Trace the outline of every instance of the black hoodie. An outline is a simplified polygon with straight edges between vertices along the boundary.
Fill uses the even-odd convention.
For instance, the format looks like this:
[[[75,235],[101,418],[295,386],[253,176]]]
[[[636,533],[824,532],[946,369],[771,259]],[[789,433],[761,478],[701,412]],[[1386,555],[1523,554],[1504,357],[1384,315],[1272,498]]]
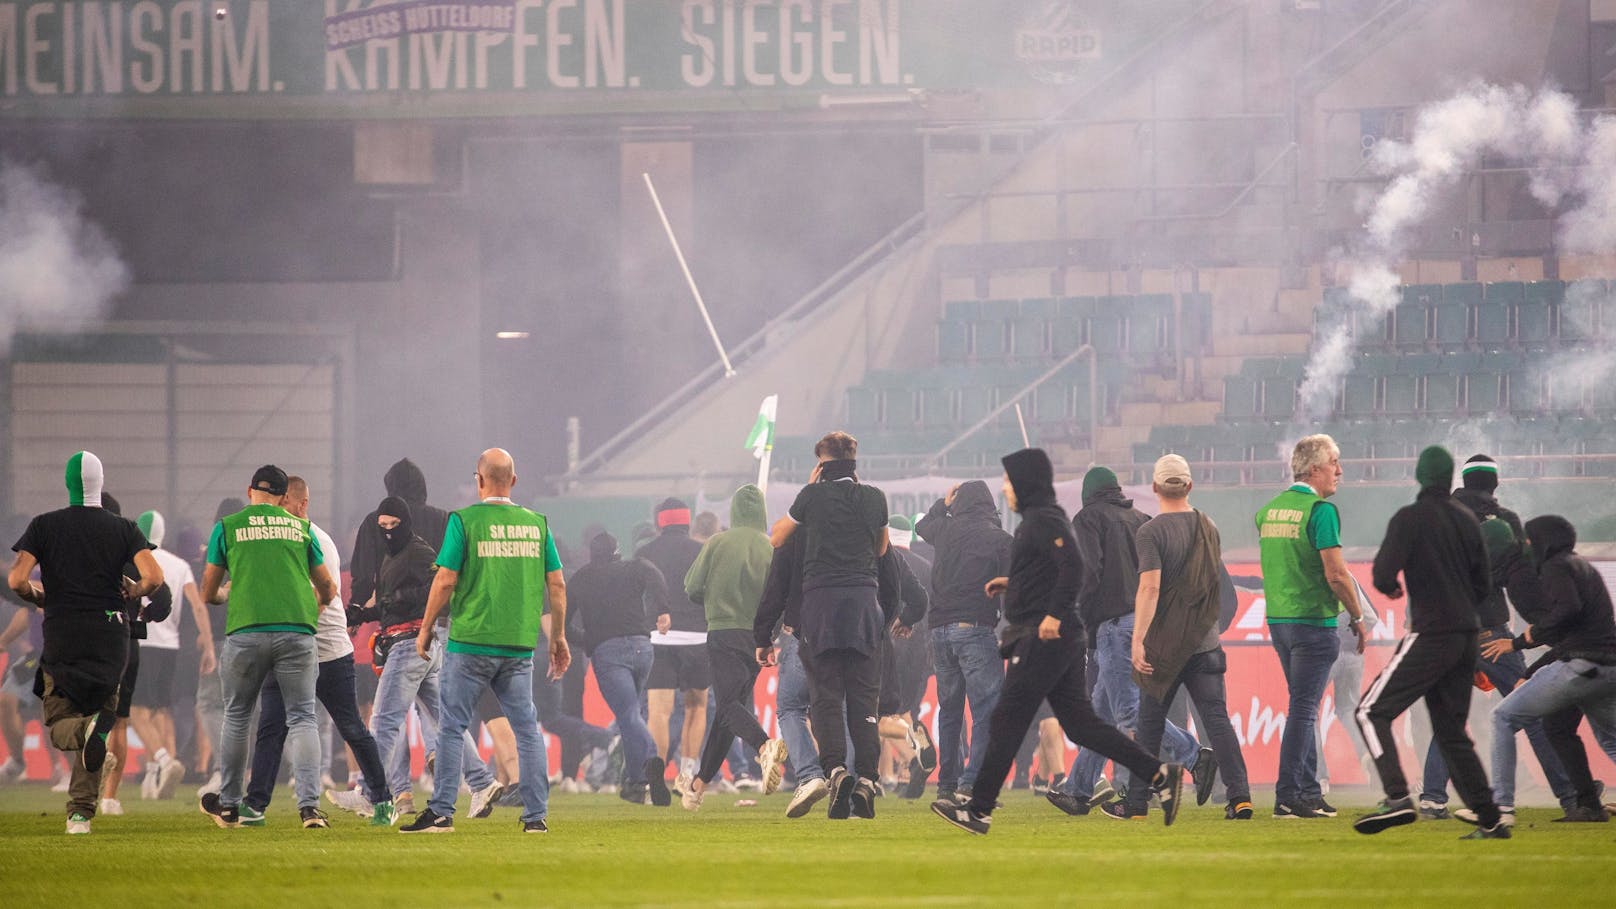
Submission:
[[[997,622],[998,604],[984,595],[984,586],[993,579],[1009,572],[1012,537],[1003,529],[996,506],[986,483],[974,480],[959,485],[951,506],[940,498],[916,524],[915,532],[935,549],[931,580],[930,628],[938,628],[949,624],[964,623],[991,626]]]
[[[1461,488],[1452,492],[1452,498],[1469,509],[1481,521],[1496,517],[1508,523],[1516,538],[1520,540],[1524,535],[1522,524],[1516,513],[1502,506],[1491,492],[1474,488]],[[1495,583],[1488,594],[1478,606],[1479,622],[1485,627],[1494,627],[1508,625],[1510,620],[1509,605],[1505,598],[1502,583]]]
[[[441,548],[449,513],[426,503],[427,489],[424,474],[410,459],[404,458],[392,465],[384,476],[384,485],[389,496],[395,496],[407,502],[411,508],[412,529],[436,554]],[[385,539],[377,525],[377,512],[372,511],[357,529],[352,556],[347,565],[351,578],[351,603],[364,604],[375,592],[377,575],[386,552]]]
[[[576,614],[586,652],[591,652],[602,643],[613,638],[629,636],[649,636],[659,615],[667,611],[667,586],[662,575],[654,565],[640,558],[625,561],[619,556],[616,538],[603,532],[590,541],[591,562],[576,571],[568,584],[569,617]]]
[[[1150,517],[1136,508],[1132,500],[1124,497],[1120,487],[1110,486],[1084,495],[1082,509],[1073,520],[1073,530],[1083,566],[1078,602],[1085,626],[1091,635],[1102,622],[1133,614],[1138,585],[1138,560],[1135,544],[1135,533]]]
[[[702,549],[702,544],[690,538],[688,525],[670,525],[638,549],[635,557],[653,564],[671,586],[668,593],[668,608],[672,631],[704,632],[708,630],[705,608],[695,603],[686,595],[684,587],[686,577]]]
[[[1532,546],[1532,560],[1517,556],[1510,563],[1508,591],[1522,613],[1532,614],[1530,633],[1534,646],[1550,646],[1550,660],[1588,659],[1608,665],[1616,664],[1616,621],[1608,588],[1598,571],[1575,552],[1576,530],[1563,516],[1547,515],[1529,520],[1523,529]]]
[[[1386,534],[1373,563],[1373,586],[1388,597],[1399,589],[1398,574],[1403,574],[1408,599],[1408,631],[1420,633],[1474,632],[1478,627],[1478,605],[1492,590],[1489,563],[1478,520],[1470,510],[1453,499],[1445,485],[1423,487],[1414,503],[1399,510],[1389,522]]]
[[[1022,519],[1014,537],[1004,608],[1005,619],[1014,626],[1037,626],[1047,616],[1061,621],[1063,638],[1082,631],[1076,602],[1083,568],[1069,518],[1057,500],[1053,482],[1053,468],[1046,454],[1041,449],[1023,449],[1001,459],[1017,499],[1017,510]]]

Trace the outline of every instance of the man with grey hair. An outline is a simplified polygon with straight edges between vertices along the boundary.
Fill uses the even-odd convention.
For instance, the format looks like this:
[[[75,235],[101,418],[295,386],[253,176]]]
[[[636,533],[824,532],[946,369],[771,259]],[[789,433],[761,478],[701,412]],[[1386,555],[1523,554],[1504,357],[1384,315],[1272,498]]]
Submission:
[[[1288,698],[1276,786],[1275,818],[1336,817],[1336,810],[1324,800],[1318,777],[1315,733],[1318,711],[1339,650],[1337,632],[1344,607],[1361,654],[1366,637],[1357,594],[1342,551],[1339,512],[1327,499],[1338,490],[1342,474],[1339,448],[1330,436],[1316,433],[1297,441],[1290,461],[1294,483],[1256,513],[1268,630],[1287,682]]]

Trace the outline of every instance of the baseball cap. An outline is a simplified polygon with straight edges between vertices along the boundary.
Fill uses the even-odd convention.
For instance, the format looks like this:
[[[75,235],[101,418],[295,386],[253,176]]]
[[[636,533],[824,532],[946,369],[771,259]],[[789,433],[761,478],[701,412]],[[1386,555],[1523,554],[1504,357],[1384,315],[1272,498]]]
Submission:
[[[252,489],[272,495],[284,495],[288,487],[288,475],[281,469],[274,465],[266,465],[259,468],[254,474],[250,485]]]
[[[1161,457],[1155,464],[1153,474],[1153,483],[1164,487],[1173,486],[1188,486],[1191,482],[1191,475],[1188,463],[1182,456],[1175,454],[1169,454]]]

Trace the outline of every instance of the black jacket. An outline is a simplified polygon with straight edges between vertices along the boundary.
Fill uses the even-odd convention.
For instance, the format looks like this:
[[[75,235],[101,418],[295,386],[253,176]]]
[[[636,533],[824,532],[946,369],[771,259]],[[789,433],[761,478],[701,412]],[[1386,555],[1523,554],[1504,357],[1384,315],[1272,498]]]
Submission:
[[[395,496],[406,501],[411,509],[412,529],[432,550],[435,557],[442,545],[449,513],[426,503],[427,489],[425,478],[419,467],[406,457],[392,465],[384,476],[384,485],[389,496]],[[385,540],[377,524],[377,511],[372,511],[364,520],[356,532],[352,555],[347,565],[351,578],[351,603],[364,605],[375,591],[382,561],[386,554]]]
[[[1469,509],[1481,521],[1496,517],[1507,522],[1518,540],[1524,536],[1523,526],[1516,513],[1500,505],[1493,494],[1479,489],[1461,488],[1452,493],[1452,498]],[[1489,593],[1478,606],[1479,620],[1484,627],[1506,626],[1510,620],[1509,605],[1504,594],[1502,579],[1497,577],[1495,572],[1494,582]]]
[[[997,603],[984,595],[984,587],[993,578],[1006,575],[1009,570],[1012,538],[1002,527],[999,514],[986,484],[981,481],[969,481],[959,487],[951,507],[940,498],[916,525],[916,534],[937,549],[932,571],[930,624],[934,628],[955,623],[968,623],[991,626],[997,622]]]
[[[422,620],[436,567],[434,550],[418,536],[414,536],[398,554],[385,553],[378,572],[374,591],[376,603],[371,607],[350,611],[349,622],[353,624],[376,620],[384,628]]]
[[[614,539],[608,552],[592,544],[591,561],[576,572],[568,585],[569,614],[577,614],[577,624],[587,653],[611,638],[630,636],[649,636],[659,615],[667,611],[668,592],[664,577],[651,562],[638,558],[625,561],[617,554]]]
[[[702,544],[690,539],[688,525],[673,525],[663,529],[658,536],[649,541],[636,552],[636,558],[645,560],[656,567],[669,587],[667,603],[671,621],[671,631],[703,632],[707,630],[706,613],[704,607],[693,602],[684,592],[685,577],[702,549]]]
[[[911,566],[911,561],[920,558],[898,547],[889,546],[887,553],[880,558],[878,565],[878,596],[885,624],[890,625],[896,620],[905,627],[913,628],[925,619],[929,600],[924,586]]]
[[[784,627],[795,632],[799,624],[802,601],[802,572],[806,533],[793,533],[785,544],[774,550],[754,625],[754,644],[760,648],[772,646],[776,632]]]
[[[1408,630],[1418,633],[1472,632],[1478,628],[1478,605],[1492,590],[1489,564],[1478,521],[1471,511],[1454,500],[1445,488],[1432,487],[1422,489],[1414,503],[1399,510],[1392,518],[1373,563],[1372,582],[1381,593],[1390,596],[1399,589],[1398,574],[1402,572],[1408,595]]]
[[[1532,545],[1532,558],[1516,555],[1509,558],[1509,593],[1523,612],[1533,615],[1530,632],[1534,646],[1550,646],[1549,660],[1588,659],[1609,665],[1616,662],[1616,621],[1609,592],[1599,572],[1575,551],[1575,529],[1562,517],[1551,515],[1530,520],[1524,530]]]
[[[1150,519],[1116,488],[1108,488],[1084,497],[1082,509],[1073,520],[1074,535],[1083,566],[1078,602],[1085,626],[1091,634],[1103,622],[1133,613],[1138,586],[1138,560],[1135,545],[1135,532]]]

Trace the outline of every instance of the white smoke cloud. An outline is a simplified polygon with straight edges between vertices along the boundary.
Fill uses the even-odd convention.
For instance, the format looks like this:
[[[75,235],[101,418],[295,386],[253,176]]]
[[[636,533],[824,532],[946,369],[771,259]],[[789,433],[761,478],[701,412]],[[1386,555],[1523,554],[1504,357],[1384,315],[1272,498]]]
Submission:
[[[105,317],[113,299],[129,285],[131,275],[103,230],[84,217],[82,199],[71,191],[49,181],[38,169],[0,160],[0,352],[7,350],[17,331],[75,332],[85,329]]]
[[[1532,168],[1530,190],[1539,203],[1560,209],[1560,247],[1568,252],[1589,253],[1616,251],[1616,118],[1602,117],[1585,124],[1572,97],[1557,91],[1478,84],[1418,111],[1408,142],[1384,141],[1376,145],[1371,165],[1390,182],[1365,205],[1364,235],[1356,248],[1339,255],[1341,268],[1350,274],[1348,294],[1353,312],[1372,318],[1388,314],[1397,306],[1399,278],[1394,268],[1404,257],[1409,237],[1436,202],[1489,155]],[[1353,346],[1350,315],[1316,338],[1299,397],[1297,423],[1314,422],[1329,417],[1341,379],[1351,370]]]

